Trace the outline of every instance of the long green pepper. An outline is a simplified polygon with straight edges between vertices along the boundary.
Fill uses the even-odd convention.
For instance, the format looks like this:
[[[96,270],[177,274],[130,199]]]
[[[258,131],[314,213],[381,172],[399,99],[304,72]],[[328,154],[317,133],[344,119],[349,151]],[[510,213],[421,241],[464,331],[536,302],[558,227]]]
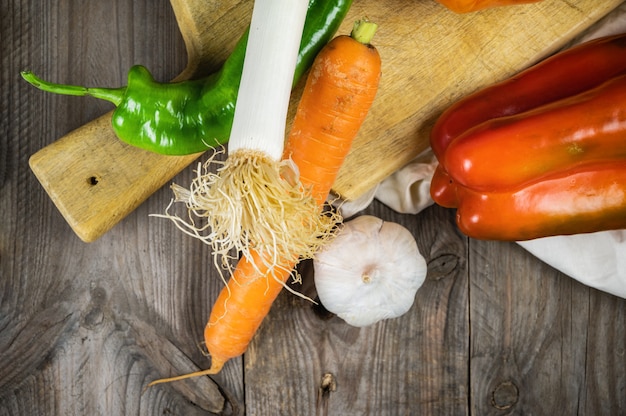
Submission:
[[[112,114],[112,126],[119,139],[131,145],[161,154],[172,155],[183,155],[197,153],[225,144],[229,139],[241,76],[248,36],[246,31],[221,69],[205,78],[172,83],[157,83],[145,67],[138,65],[132,67],[128,74],[128,86],[119,88],[91,88],[45,82],[27,70],[21,73],[24,79],[39,89],[53,93],[80,96],[90,96],[112,102],[117,107]],[[294,77],[294,86],[309,68],[318,52],[335,34],[350,8],[352,0],[310,0]]]

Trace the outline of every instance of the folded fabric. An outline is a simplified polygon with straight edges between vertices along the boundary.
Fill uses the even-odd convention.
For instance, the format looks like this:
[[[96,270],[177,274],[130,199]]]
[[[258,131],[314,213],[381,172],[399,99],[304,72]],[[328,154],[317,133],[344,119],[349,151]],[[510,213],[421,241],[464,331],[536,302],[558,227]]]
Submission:
[[[432,177],[437,165],[437,161],[431,149],[429,148],[418,156],[400,171],[394,173],[380,184],[375,193],[375,198],[390,207],[399,212],[416,214],[434,203],[430,195],[430,186]]]
[[[585,234],[542,238],[518,243],[522,247],[542,261],[583,284],[626,299],[626,229]],[[433,203],[429,191],[431,179],[438,162],[428,148],[410,163],[393,174],[356,201],[341,202],[338,206],[343,216],[347,218],[368,206],[374,198],[398,212],[416,214]],[[572,43],[572,45],[599,37],[626,32],[626,2]]]
[[[586,285],[626,299],[626,230],[617,230],[567,236],[558,236],[542,238],[518,243],[529,252],[556,269]]]
[[[348,201],[338,200],[334,203],[344,218],[350,218],[368,206],[375,198],[399,213],[405,213],[416,214],[434,203],[430,195],[430,184],[434,171],[437,166],[437,161],[431,149],[427,148],[410,162],[364,194],[357,199]]]

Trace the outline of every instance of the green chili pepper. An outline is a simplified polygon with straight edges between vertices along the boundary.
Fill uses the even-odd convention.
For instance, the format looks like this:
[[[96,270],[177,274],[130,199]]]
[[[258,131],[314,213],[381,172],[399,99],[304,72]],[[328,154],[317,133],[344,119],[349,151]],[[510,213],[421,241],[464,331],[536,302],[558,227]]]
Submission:
[[[27,71],[22,72],[23,78],[39,89],[59,94],[94,97],[112,102],[116,107],[112,117],[113,128],[119,139],[131,145],[157,153],[171,155],[183,155],[201,152],[224,144],[229,139],[248,37],[248,31],[246,31],[221,69],[205,78],[172,83],[157,83],[145,67],[138,65],[131,67],[128,76],[128,86],[119,88],[88,88],[79,86],[56,84],[44,81]],[[310,0],[294,77],[294,85],[309,68],[318,52],[334,35],[350,7],[352,0]]]

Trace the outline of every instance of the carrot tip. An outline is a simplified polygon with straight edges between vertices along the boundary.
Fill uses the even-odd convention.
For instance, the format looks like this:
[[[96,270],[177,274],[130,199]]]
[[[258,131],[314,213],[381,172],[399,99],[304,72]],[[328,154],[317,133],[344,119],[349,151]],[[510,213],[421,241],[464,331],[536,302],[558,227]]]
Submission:
[[[181,375],[173,377],[158,379],[151,382],[147,385],[147,388],[151,387],[157,384],[167,383],[186,379],[196,377],[207,375],[213,375],[219,373],[222,369],[226,361],[220,359],[212,358],[211,367],[208,369]]]

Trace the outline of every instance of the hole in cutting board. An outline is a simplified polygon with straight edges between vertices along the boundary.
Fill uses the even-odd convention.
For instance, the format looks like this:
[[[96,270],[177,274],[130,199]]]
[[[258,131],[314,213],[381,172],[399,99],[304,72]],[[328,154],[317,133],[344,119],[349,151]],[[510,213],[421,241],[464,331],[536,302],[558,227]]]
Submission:
[[[98,184],[99,182],[99,178],[96,176],[91,176],[87,179],[87,183],[92,186],[94,186]]]

